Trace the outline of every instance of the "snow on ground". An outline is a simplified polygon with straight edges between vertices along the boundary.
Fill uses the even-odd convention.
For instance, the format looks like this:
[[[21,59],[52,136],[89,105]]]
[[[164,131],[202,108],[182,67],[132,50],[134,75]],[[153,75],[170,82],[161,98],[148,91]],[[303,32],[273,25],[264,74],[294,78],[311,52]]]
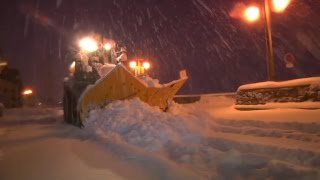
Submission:
[[[235,176],[246,177],[278,178],[295,177],[290,175],[293,171],[297,177],[313,177],[317,176],[320,159],[320,139],[319,135],[320,125],[320,110],[311,110],[283,109],[260,111],[237,111],[232,106],[234,100],[226,97],[208,97],[198,103],[190,105],[173,105],[168,113],[161,112],[156,108],[150,107],[137,99],[114,102],[103,108],[92,111],[86,125],[97,132],[100,136],[112,139],[116,142],[133,146],[159,155],[177,163],[195,173],[200,177],[217,177],[231,176],[234,170]],[[278,165],[281,170],[283,174],[277,171]],[[314,167],[309,169],[303,166]],[[233,170],[234,166],[239,169]]]
[[[0,133],[0,179],[23,179],[27,180],[42,179],[75,179],[84,180],[91,179],[95,180],[106,179],[151,179],[142,170],[134,165],[128,165],[129,161],[122,160],[115,156],[106,148],[106,144],[98,141],[89,133],[76,127],[63,123],[62,118],[62,112],[61,108],[26,108],[24,109],[14,109],[6,110],[4,117],[0,118]]]
[[[62,179],[251,179],[320,179],[320,110],[284,109],[245,111],[238,111],[233,108],[234,99],[222,95],[220,96],[205,96],[198,103],[184,105],[172,104],[168,112],[163,112],[136,99],[121,101],[115,101],[102,108],[92,110],[85,123],[85,129],[80,129],[63,123],[61,110],[53,109],[21,109],[22,118],[16,115],[17,110],[7,111],[4,117],[0,118],[0,176],[10,179]]]

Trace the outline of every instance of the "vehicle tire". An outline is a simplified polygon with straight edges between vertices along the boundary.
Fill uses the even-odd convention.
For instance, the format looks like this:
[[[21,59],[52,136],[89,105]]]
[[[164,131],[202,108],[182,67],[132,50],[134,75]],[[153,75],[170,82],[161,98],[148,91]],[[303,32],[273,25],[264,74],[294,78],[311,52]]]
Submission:
[[[63,101],[63,105],[64,117],[64,121],[67,123],[72,123],[71,120],[71,116],[70,118],[71,112],[70,96],[70,94],[69,90],[65,88],[64,92]]]
[[[70,95],[70,120],[73,125],[77,125],[78,124],[77,120],[78,122],[77,117],[77,101],[75,97],[71,92]]]
[[[77,99],[75,95],[73,94],[71,90],[66,87],[65,87],[63,99],[63,103],[64,117],[64,121],[67,123],[72,124],[77,126],[81,126],[82,124],[79,120],[78,116],[77,107]]]

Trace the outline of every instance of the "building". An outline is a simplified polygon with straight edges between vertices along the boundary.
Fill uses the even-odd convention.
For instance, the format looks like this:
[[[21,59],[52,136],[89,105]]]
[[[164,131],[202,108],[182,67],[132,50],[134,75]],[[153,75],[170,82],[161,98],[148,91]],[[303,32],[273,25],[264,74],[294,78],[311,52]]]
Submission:
[[[11,108],[22,107],[22,82],[20,79],[20,74],[18,70],[14,69],[9,69],[7,66],[1,70],[0,75],[0,103],[2,103],[3,104],[5,108]]]

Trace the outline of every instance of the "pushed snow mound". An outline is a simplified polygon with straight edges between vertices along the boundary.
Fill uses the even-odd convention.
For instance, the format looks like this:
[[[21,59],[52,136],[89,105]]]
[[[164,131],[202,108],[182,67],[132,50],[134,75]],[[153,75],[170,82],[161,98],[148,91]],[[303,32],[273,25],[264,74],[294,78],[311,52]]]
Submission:
[[[152,107],[136,98],[123,101],[115,101],[109,104],[102,109],[96,109],[91,111],[87,120],[85,126],[90,128],[94,128],[97,133],[101,135],[102,132],[105,138],[111,138],[114,140],[124,141],[132,145],[140,146],[149,151],[156,151],[161,150],[168,142],[177,143],[181,141],[186,140],[192,136],[191,134],[187,135],[190,130],[186,125],[186,117],[176,115],[162,112],[158,107]],[[195,119],[188,117],[189,121]]]
[[[263,111],[263,114],[253,114],[235,110],[232,106],[232,99],[225,97],[210,97],[193,104],[184,105],[174,104],[169,108],[170,112],[163,112],[156,107],[151,107],[137,98],[123,101],[115,101],[102,108],[92,110],[86,122],[85,127],[98,138],[111,144],[116,144],[133,152],[138,152],[156,158],[157,160],[175,164],[199,175],[199,179],[235,179],[239,177],[243,179],[291,179],[297,177],[297,179],[319,179],[318,171],[320,156],[319,150],[318,123],[305,121],[310,114],[310,110],[301,115],[302,110],[294,110],[300,114],[299,123],[288,121],[292,116],[288,117],[281,122],[277,119],[270,123],[269,118],[285,118],[279,111],[272,111],[275,116],[270,116],[270,111]],[[293,116],[299,116],[290,111]],[[261,117],[269,119],[263,121]],[[304,130],[312,127],[316,127],[309,130]]]
[[[96,67],[97,71],[100,76],[101,77],[106,76],[111,70],[112,72],[113,67],[114,69],[116,65],[112,64],[108,64],[108,63],[104,65],[100,64],[96,65]]]
[[[146,87],[156,87],[160,88],[164,86],[158,82],[160,81],[158,79],[154,79],[149,76],[142,76],[144,77],[140,77],[139,80],[144,84],[145,84]]]

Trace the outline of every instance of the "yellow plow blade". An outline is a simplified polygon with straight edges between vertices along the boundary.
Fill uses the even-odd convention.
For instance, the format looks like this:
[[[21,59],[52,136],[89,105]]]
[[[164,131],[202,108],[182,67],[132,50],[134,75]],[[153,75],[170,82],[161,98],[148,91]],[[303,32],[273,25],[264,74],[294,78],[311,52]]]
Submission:
[[[168,104],[172,100],[174,96],[183,85],[187,79],[185,71],[180,71],[180,79],[161,86],[162,87],[149,87],[137,78],[124,67],[122,65],[118,65],[110,72],[99,80],[93,85],[89,85],[79,98],[78,106],[77,109],[79,113],[79,120],[83,123],[90,110],[95,107],[101,107],[114,100],[120,100],[129,99],[135,97],[139,97],[143,101],[147,103],[152,106],[157,106],[163,110],[167,110]]]

